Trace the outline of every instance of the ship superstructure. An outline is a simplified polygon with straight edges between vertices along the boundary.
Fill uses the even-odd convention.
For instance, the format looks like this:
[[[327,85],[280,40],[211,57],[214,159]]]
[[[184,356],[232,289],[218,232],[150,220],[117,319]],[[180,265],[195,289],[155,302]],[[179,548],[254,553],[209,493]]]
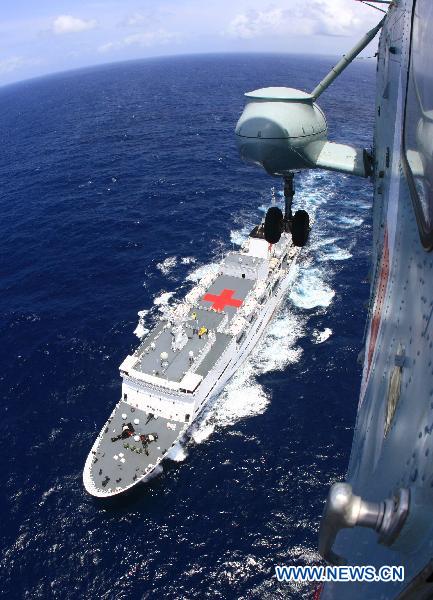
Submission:
[[[126,357],[119,369],[123,380],[121,398],[97,438],[86,461],[83,478],[87,491],[94,496],[105,497],[119,494],[139,482],[150,478],[169,451],[185,434],[211,397],[217,394],[255,346],[293,279],[300,246],[294,245],[291,233],[283,230],[280,208],[272,207],[265,223],[255,227],[240,250],[228,253],[218,266],[217,271],[206,275],[144,338],[134,353]],[[265,230],[269,235],[269,227],[275,237],[273,245],[265,239]]]

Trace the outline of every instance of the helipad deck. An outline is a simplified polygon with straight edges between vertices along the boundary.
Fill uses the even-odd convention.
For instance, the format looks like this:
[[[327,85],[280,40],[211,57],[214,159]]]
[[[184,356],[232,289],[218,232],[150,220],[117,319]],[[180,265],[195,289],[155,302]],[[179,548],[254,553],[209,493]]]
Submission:
[[[254,287],[255,281],[245,278],[231,276],[223,274],[218,276],[208,289],[206,293],[199,302],[199,306],[224,311],[228,316],[230,320],[234,315],[242,304],[251,289]]]
[[[183,424],[160,417],[154,417],[145,412],[131,406],[125,402],[120,402],[112,418],[108,423],[96,452],[93,457],[91,469],[91,477],[94,485],[101,491],[109,493],[110,488],[113,492],[118,487],[125,488],[144,476],[149,465],[155,465],[157,461],[172,445],[177,438]],[[133,431],[131,435],[121,438],[123,426],[128,425],[132,426]],[[150,435],[156,439],[143,445],[140,435]]]
[[[232,337],[216,330],[229,322],[233,317],[254,285],[254,281],[225,275],[219,275],[199,301],[196,308],[191,308],[183,327],[188,340],[180,350],[173,350],[174,331],[172,326],[166,321],[160,322],[147,336],[141,353],[135,365],[134,369],[146,374],[175,382],[180,382],[187,371],[191,369],[192,361],[200,360],[200,364],[195,370],[197,374],[205,377],[227,347]],[[199,335],[201,327],[206,328],[206,333]],[[166,353],[167,357],[162,361],[160,353]],[[215,338],[212,344],[211,339]],[[193,360],[190,356],[191,351]]]

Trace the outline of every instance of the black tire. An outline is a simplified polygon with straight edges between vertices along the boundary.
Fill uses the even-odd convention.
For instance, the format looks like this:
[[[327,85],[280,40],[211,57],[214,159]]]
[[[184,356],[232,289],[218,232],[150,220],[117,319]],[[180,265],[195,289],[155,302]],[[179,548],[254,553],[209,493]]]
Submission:
[[[270,207],[266,214],[264,226],[264,235],[267,242],[272,244],[276,244],[280,240],[282,232],[284,228],[284,219],[282,211],[277,207]]]
[[[308,239],[309,231],[309,217],[308,213],[304,210],[298,210],[295,214],[292,221],[291,228],[293,245],[301,247],[305,245]]]

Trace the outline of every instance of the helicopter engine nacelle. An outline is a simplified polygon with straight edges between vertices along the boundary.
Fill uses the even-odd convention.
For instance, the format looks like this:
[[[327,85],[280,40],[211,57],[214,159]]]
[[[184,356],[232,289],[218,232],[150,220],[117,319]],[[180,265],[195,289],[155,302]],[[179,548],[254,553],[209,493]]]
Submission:
[[[321,168],[364,176],[370,174],[365,151],[346,144],[338,144],[327,141],[328,131],[325,117],[319,106],[315,103],[312,95],[295,89],[282,87],[274,87],[256,90],[245,95],[249,100],[236,126],[236,138],[241,158],[247,162],[262,166],[269,174],[283,176],[294,170],[309,168]]]

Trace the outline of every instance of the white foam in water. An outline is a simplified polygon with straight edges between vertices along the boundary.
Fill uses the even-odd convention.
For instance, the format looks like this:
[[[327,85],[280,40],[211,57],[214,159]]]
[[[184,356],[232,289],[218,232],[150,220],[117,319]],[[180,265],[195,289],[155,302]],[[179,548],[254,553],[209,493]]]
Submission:
[[[209,408],[209,411],[207,411],[202,415],[198,421],[193,424],[190,430],[189,434],[190,436],[196,444],[200,444],[211,436],[215,428],[214,421],[211,415],[211,408]]]
[[[365,221],[361,218],[355,217],[338,216],[338,222],[343,225],[349,227],[358,227]]]
[[[140,321],[133,333],[140,339],[149,332],[149,329],[144,327],[142,323]]]
[[[324,238],[323,239],[316,237],[315,232],[311,234],[311,236],[309,245],[309,249],[314,251],[315,250],[334,244],[339,240],[342,239],[338,237]]]
[[[211,272],[217,273],[219,267],[218,263],[209,263],[209,264],[198,267],[191,272],[187,275],[186,280],[196,283],[200,281],[204,276]]]
[[[160,296],[154,299],[154,305],[161,307],[163,307],[167,306],[169,301],[173,295],[175,293],[173,292],[163,292]]]
[[[316,330],[313,331],[313,338],[315,343],[318,344],[322,343],[329,339],[333,332],[331,328],[326,328],[322,331]]]
[[[182,462],[186,459],[187,455],[186,449],[182,446],[180,442],[178,442],[169,450],[166,456],[171,460],[175,462]]]
[[[253,227],[244,226],[242,229],[238,230],[232,230],[230,233],[230,239],[233,245],[234,244],[240,246],[244,243],[248,236],[252,228]]]
[[[352,257],[352,254],[347,250],[340,248],[333,244],[330,248],[326,248],[326,250],[320,253],[317,259],[322,262],[327,261],[339,261],[346,260]]]
[[[199,420],[194,423],[190,431],[190,436],[196,443],[200,443],[210,437],[216,427],[229,426],[244,418],[263,413],[268,405],[269,400],[263,389],[255,380],[255,376],[258,371],[258,365],[253,364],[255,358],[251,357],[240,367],[218,398],[207,407]]]
[[[167,257],[163,262],[157,263],[156,267],[160,270],[162,274],[167,275],[168,275],[176,265],[178,260],[177,257]]]
[[[148,309],[144,309],[139,311],[138,312],[139,321],[136,328],[133,333],[140,339],[149,332],[149,328],[145,327],[143,321],[145,317],[149,314],[150,310]]]
[[[196,263],[196,258],[191,256],[189,257],[185,257],[181,258],[181,263],[185,265],[192,264]]]
[[[295,305],[300,308],[309,309],[317,307],[328,307],[336,293],[322,280],[322,273],[318,268],[305,269],[301,268],[298,276],[290,292],[290,298]]]
[[[284,308],[282,312],[271,321],[262,344],[260,344],[254,357],[254,362],[257,368],[257,373],[265,373],[277,370],[283,370],[288,364],[292,364],[298,362],[302,353],[302,349],[295,346],[296,342],[304,333],[304,320],[298,316],[293,314],[288,308]]]
[[[315,215],[317,208],[326,203],[335,196],[335,184],[331,177],[325,176],[321,173],[317,172],[309,172],[303,179],[302,188],[296,193],[294,210],[296,210],[300,207],[304,208],[313,216]],[[278,195],[283,196],[283,191],[280,191]]]
[[[276,204],[275,200],[275,196],[272,201],[268,204],[264,204],[259,206],[258,209],[261,212],[265,215],[270,205],[274,205]]]
[[[265,391],[256,379],[257,375],[276,370],[282,370],[289,364],[298,362],[302,353],[302,349],[295,346],[298,339],[304,334],[304,322],[285,308],[282,313],[274,319],[264,337],[256,349],[247,359],[234,375],[220,395],[205,411],[201,418],[191,428],[190,435],[194,442],[200,443],[209,437],[217,426],[229,426],[244,418],[263,413],[268,405],[270,400]]]

